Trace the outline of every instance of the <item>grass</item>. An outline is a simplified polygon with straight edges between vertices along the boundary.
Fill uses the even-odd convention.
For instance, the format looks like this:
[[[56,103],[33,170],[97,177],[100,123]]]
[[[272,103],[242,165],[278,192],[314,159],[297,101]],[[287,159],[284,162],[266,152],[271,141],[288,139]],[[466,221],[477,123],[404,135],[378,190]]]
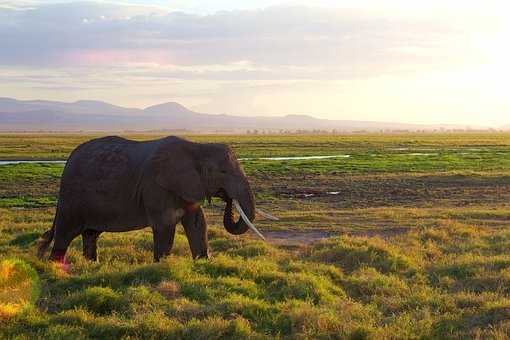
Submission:
[[[32,235],[24,242],[19,242],[19,231],[29,229],[41,232],[45,227],[27,228],[27,222],[20,220],[4,233],[2,247],[9,256],[16,255],[37,269],[44,288],[36,309],[28,309],[2,322],[0,336],[7,338],[26,336],[51,338],[72,336],[80,338],[157,337],[207,338],[322,337],[366,338],[453,337],[505,338],[508,334],[510,262],[510,232],[503,230],[446,222],[434,227],[417,228],[408,233],[389,239],[346,236],[326,240],[296,251],[259,242],[252,239],[230,237],[217,227],[210,230],[211,246],[215,256],[209,260],[191,261],[184,236],[179,234],[173,255],[160,264],[151,264],[151,235],[147,231],[105,235],[100,242],[100,263],[88,263],[80,255],[80,241],[74,243],[69,255],[71,272],[66,274],[49,264],[35,259]],[[8,221],[14,221],[16,212],[3,209],[2,214]]]
[[[228,142],[242,157],[349,154],[352,158],[314,161],[252,161],[243,163],[253,185],[259,206],[281,218],[280,222],[258,221],[258,225],[271,239],[271,232],[292,230],[329,232],[336,236],[311,244],[264,243],[246,235],[235,237],[228,235],[221,226],[221,204],[217,201],[205,208],[211,227],[209,233],[213,259],[192,261],[184,233],[180,229],[171,256],[158,264],[152,263],[152,234],[147,230],[102,235],[99,242],[99,263],[89,263],[81,256],[81,239],[74,240],[68,255],[70,273],[35,257],[36,239],[51,226],[62,165],[34,164],[0,166],[0,259],[15,259],[25,268],[34,268],[38,278],[38,299],[30,307],[12,311],[0,318],[0,338],[86,339],[91,338],[184,338],[188,339],[231,338],[335,338],[358,339],[458,338],[505,339],[510,336],[510,212],[510,134],[421,135],[314,136],[190,136],[194,140]],[[0,158],[64,159],[76,144],[91,137],[84,135],[0,135]],[[408,155],[412,153],[425,153],[434,155]]]
[[[34,302],[38,299],[40,292],[39,280],[36,271],[22,261],[14,259],[4,260],[0,262],[0,319],[7,319],[32,307]]]

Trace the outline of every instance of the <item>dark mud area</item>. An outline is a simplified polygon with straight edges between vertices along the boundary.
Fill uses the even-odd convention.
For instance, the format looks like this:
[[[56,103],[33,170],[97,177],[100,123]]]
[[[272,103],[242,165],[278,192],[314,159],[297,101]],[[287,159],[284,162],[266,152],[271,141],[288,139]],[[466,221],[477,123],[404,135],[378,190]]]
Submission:
[[[287,199],[309,200],[331,204],[338,208],[362,208],[392,206],[414,206],[419,207],[433,205],[462,206],[476,204],[490,204],[510,201],[510,176],[495,176],[433,175],[400,176],[396,175],[352,176],[335,175],[323,176],[304,176],[282,177],[269,183],[257,181],[257,185],[278,198]]]

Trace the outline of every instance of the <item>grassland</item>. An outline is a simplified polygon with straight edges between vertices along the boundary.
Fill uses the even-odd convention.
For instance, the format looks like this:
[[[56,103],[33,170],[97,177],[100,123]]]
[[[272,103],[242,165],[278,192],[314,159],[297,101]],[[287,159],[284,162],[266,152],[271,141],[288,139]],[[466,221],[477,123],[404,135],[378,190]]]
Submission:
[[[69,253],[70,273],[34,257],[36,239],[51,225],[62,164],[21,164],[0,166],[0,258],[19,258],[35,268],[40,278],[40,295],[35,305],[13,316],[0,319],[0,338],[194,338],[402,338],[508,338],[510,334],[510,142],[510,134],[417,134],[410,135],[291,136],[188,136],[192,140],[229,143],[241,158],[346,155],[351,157],[316,160],[246,160],[242,163],[253,184],[259,206],[281,217],[279,222],[258,221],[259,225],[272,241],[268,245],[248,236],[234,237],[226,234],[221,227],[221,203],[215,202],[206,208],[210,229],[210,243],[214,256],[209,260],[192,261],[184,235],[179,232],[172,255],[160,264],[152,264],[152,237],[148,230],[119,234],[105,234],[99,241],[99,263],[87,263],[81,255],[81,240],[75,240]],[[63,160],[76,145],[93,137],[86,135],[0,135],[0,159],[30,159]],[[318,235],[332,237],[318,242],[307,242]],[[137,135],[130,138],[145,139],[156,136]]]

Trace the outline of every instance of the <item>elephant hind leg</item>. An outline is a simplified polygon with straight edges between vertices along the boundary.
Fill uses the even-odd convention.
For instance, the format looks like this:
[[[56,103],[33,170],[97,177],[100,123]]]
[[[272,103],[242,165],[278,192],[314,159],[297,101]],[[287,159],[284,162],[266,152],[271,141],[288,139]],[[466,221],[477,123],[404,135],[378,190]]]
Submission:
[[[54,238],[54,242],[52,250],[50,256],[50,261],[60,262],[64,262],[65,255],[70,244],[76,237],[82,233],[82,227],[74,227],[72,223],[65,223],[63,219],[59,219],[55,226]]]
[[[93,229],[87,229],[82,233],[83,247],[83,256],[87,259],[91,261],[97,261],[97,240],[101,233],[101,231],[91,230]]]

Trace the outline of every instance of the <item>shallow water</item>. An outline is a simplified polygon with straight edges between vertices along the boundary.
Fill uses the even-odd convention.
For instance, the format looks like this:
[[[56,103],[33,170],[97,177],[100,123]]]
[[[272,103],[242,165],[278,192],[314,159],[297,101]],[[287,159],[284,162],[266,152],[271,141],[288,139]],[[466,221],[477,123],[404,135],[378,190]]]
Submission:
[[[352,157],[349,155],[333,155],[329,156],[306,156],[284,157],[271,157],[249,158],[239,158],[240,161],[253,160],[271,160],[275,161],[290,160],[316,160],[336,158],[347,158]],[[67,161],[59,160],[0,160],[0,166],[4,165],[19,164],[25,164],[44,163],[61,164],[65,164]]]
[[[306,156],[284,157],[271,157],[249,158],[239,158],[240,161],[253,160],[271,160],[275,161],[290,160],[316,160],[336,158],[347,158],[352,157],[349,155],[332,155],[328,156]],[[22,164],[29,163],[27,164],[40,163],[65,164],[67,161],[60,160],[0,160],[0,166],[3,165],[18,164]]]
[[[411,153],[406,155],[410,156],[435,156],[439,154],[436,153]]]
[[[46,163],[61,164],[65,164],[66,162],[67,161],[58,160],[60,161],[50,160],[8,160],[10,161],[3,160],[5,161],[0,160],[0,166],[2,165],[19,164],[23,164]]]
[[[341,158],[349,158],[352,156],[348,155],[332,155],[328,156],[306,156],[284,157],[271,157],[249,158],[242,158],[238,159],[241,161],[246,160],[271,160],[275,161],[288,160],[318,160],[322,159]]]

